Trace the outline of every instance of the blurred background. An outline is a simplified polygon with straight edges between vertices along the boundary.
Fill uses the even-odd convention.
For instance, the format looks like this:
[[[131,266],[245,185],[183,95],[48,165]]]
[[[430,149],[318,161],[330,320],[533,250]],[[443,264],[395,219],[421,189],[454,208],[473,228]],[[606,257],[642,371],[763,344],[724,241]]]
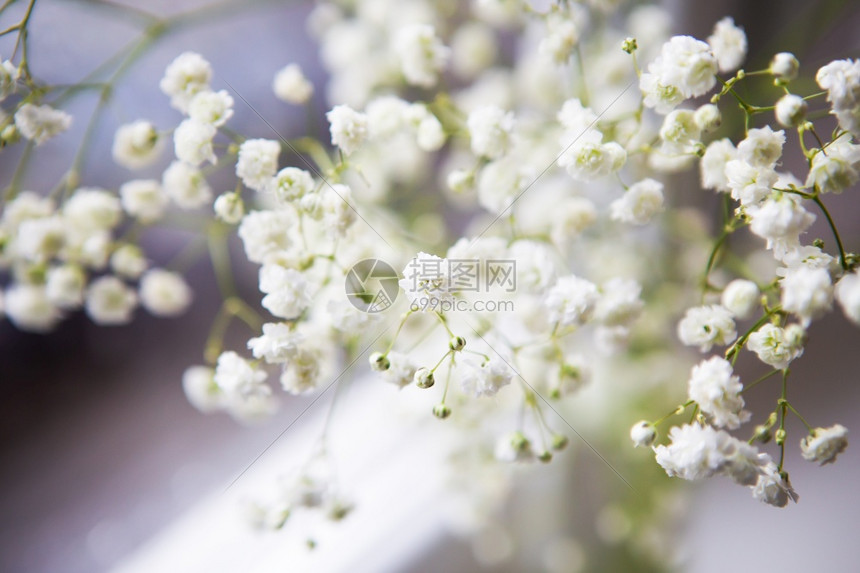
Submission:
[[[187,274],[196,296],[189,313],[177,319],[154,319],[140,311],[129,327],[95,327],[82,314],[71,317],[49,335],[24,334],[3,320],[0,327],[0,572],[73,572],[106,571],[121,564],[129,570],[151,571],[144,564],[168,546],[163,533],[169,525],[217,501],[221,492],[311,402],[309,398],[286,399],[279,414],[262,425],[244,428],[225,416],[202,416],[187,403],[179,382],[186,366],[202,362],[202,346],[221,299],[205,256]],[[203,0],[122,0],[161,16],[201,9],[200,17],[166,35],[129,71],[100,122],[83,180],[111,188],[129,176],[109,160],[112,137],[117,125],[145,116],[158,125],[173,125],[179,118],[156,85],[166,65],[180,52],[194,49],[213,63],[215,89],[232,83],[286,137],[306,132],[323,112],[325,75],[303,24],[312,3],[297,0],[215,3]],[[852,528],[853,518],[860,509],[860,450],[853,443],[835,466],[818,468],[801,459],[796,448],[790,448],[788,462],[801,502],[782,511],[753,502],[746,491],[722,479],[691,489],[683,529],[677,533],[681,570],[699,572],[777,568],[782,571],[855,571],[860,554]],[[354,540],[380,546],[344,547],[344,558],[390,551],[389,558],[357,565],[349,570],[470,571],[483,564],[493,571],[551,570],[556,571],[602,570],[582,557],[581,544],[612,544],[594,523],[577,520],[591,484],[614,478],[596,460],[584,455],[575,471],[563,466],[520,487],[506,512],[514,528],[547,519],[580,541],[554,543],[552,558],[534,560],[545,539],[518,548],[525,556],[480,550],[447,532],[442,521],[425,512],[433,506],[432,489],[415,499],[414,514],[370,516],[363,524],[387,523],[402,542],[395,552],[388,534]],[[807,76],[835,57],[860,56],[860,5],[843,1],[718,1],[707,3],[677,0],[666,3],[676,17],[676,31],[705,38],[716,20],[730,14],[750,37],[751,69],[763,68],[773,52],[795,51]],[[107,3],[82,0],[39,0],[31,22],[31,58],[33,75],[53,84],[74,82],[138,34],[147,21]],[[804,415],[815,425],[845,424],[851,431],[859,427],[860,390],[852,354],[860,349],[860,334],[836,313],[813,326],[807,356],[793,366],[792,398],[804,404]],[[68,110],[77,117],[70,133],[40,150],[38,167],[27,174],[25,188],[52,189],[70,163],[96,99],[94,93],[77,96]],[[299,63],[319,90],[309,110],[283,105],[270,94],[273,73],[290,62]],[[848,248],[860,246],[860,206],[854,190],[832,200],[832,209]],[[178,230],[146,234],[142,242],[153,260],[167,261],[193,236]],[[233,128],[250,136],[273,137],[269,129],[237,98]],[[256,300],[256,270],[237,263],[236,274],[248,300]],[[285,439],[300,440],[302,425],[319,425],[325,397]],[[16,149],[0,153],[0,172],[5,180],[17,162]],[[4,11],[0,29],[19,20],[25,1]],[[233,186],[231,173],[219,173],[211,181],[215,193]],[[236,552],[251,546],[276,551],[282,540],[274,533],[263,546],[236,544]],[[750,408],[764,411],[766,394],[750,393]],[[11,54],[11,39],[0,41],[0,56]],[[830,239],[820,220],[810,234]],[[695,174],[676,183],[695,188]],[[569,492],[559,504],[558,491]]]

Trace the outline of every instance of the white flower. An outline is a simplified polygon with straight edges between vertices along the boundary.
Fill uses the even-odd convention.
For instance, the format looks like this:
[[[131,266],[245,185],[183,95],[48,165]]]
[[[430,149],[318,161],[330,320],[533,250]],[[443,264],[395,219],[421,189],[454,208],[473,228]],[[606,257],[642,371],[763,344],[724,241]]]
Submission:
[[[464,391],[477,397],[494,395],[503,387],[509,384],[514,374],[506,362],[498,357],[494,357],[478,366],[467,364],[461,376],[461,383]]]
[[[265,191],[270,184],[278,168],[278,158],[281,148],[277,141],[262,139],[253,139],[243,142],[240,147],[236,167],[236,174],[242,181],[245,186],[256,191]]]
[[[610,204],[611,219],[627,223],[641,225],[647,224],[655,214],[663,210],[663,184],[653,179],[647,178],[634,184],[618,199]]]
[[[826,428],[815,428],[805,437],[801,440],[800,445],[803,457],[807,460],[816,462],[822,465],[834,462],[837,456],[847,448],[847,429],[839,424]]]
[[[91,232],[93,230],[110,230],[120,222],[122,215],[122,210],[119,198],[106,190],[94,188],[80,188],[63,204],[63,215],[66,221],[74,228]]]
[[[403,28],[397,33],[394,49],[400,63],[400,68],[408,84],[427,88],[432,87],[436,84],[438,74],[442,71],[450,56],[450,49],[444,46],[437,36],[433,26],[424,24],[413,24]]]
[[[565,101],[557,115],[557,118],[563,127],[568,131],[577,134],[584,132],[594,126],[598,120],[598,116],[589,108],[584,106],[579,98],[573,98]]]
[[[754,498],[764,503],[778,507],[786,507],[789,497],[796,502],[799,497],[780,475],[777,466],[772,462],[765,465],[759,476],[756,484],[752,489]]]
[[[803,207],[799,196],[787,193],[775,192],[759,205],[747,207],[747,215],[751,219],[750,230],[755,234],[767,240],[767,248],[774,250],[775,256],[781,257],[787,252],[799,247],[799,238],[814,221],[816,217]]]
[[[660,56],[648,66],[648,72],[654,75],[659,86],[675,87],[685,98],[696,97],[707,93],[716,82],[717,61],[709,45],[689,36],[675,36],[662,46]],[[647,94],[647,90],[642,91]]]
[[[593,202],[585,198],[579,197],[569,197],[558,203],[551,213],[551,238],[558,245],[568,245],[571,239],[581,233],[595,222],[597,218],[597,210]]]
[[[163,172],[162,183],[165,192],[181,209],[194,209],[209,203],[212,199],[212,191],[202,173],[198,168],[179,161],[175,161]]]
[[[794,313],[801,318],[804,326],[808,325],[811,320],[824,314],[832,306],[833,288],[828,270],[821,268],[810,268],[806,265],[788,269],[785,276],[781,282],[781,304],[783,310]]]
[[[779,177],[775,170],[771,167],[752,165],[741,159],[735,159],[725,163],[725,173],[727,186],[731,191],[731,197],[745,205],[753,205],[761,201],[770,194]]]
[[[726,345],[734,341],[737,335],[732,314],[729,310],[719,305],[708,305],[688,309],[683,319],[679,322],[677,330],[678,336],[682,343],[689,346],[698,346],[702,352],[707,352],[715,345]]]
[[[366,111],[368,126],[368,134],[370,138],[375,139],[387,138],[399,132],[403,127],[407,116],[412,108],[411,104],[400,98],[388,94],[372,99],[366,106]]]
[[[306,194],[312,192],[315,188],[313,177],[307,171],[294,167],[286,167],[277,173],[272,182],[272,189],[275,195],[281,200],[287,202],[298,200]]]
[[[535,180],[537,174],[531,166],[512,156],[508,156],[489,163],[482,169],[479,176],[477,190],[479,204],[492,213],[501,214],[507,211],[517,199]]]
[[[233,115],[233,110],[234,100],[225,89],[217,92],[209,91],[202,91],[194,96],[190,103],[188,112],[191,120],[197,123],[219,127],[225,124]]]
[[[81,306],[84,299],[84,290],[87,278],[85,272],[79,267],[75,265],[64,265],[49,269],[46,278],[45,291],[51,303],[62,309],[73,309]]]
[[[280,70],[275,74],[272,86],[275,94],[277,98],[285,102],[293,104],[302,104],[308,101],[313,94],[314,90],[313,84],[305,77],[301,69],[298,65],[293,63],[288,65]]]
[[[702,187],[722,192],[726,192],[730,191],[729,183],[726,174],[726,167],[729,162],[737,158],[737,151],[730,139],[724,138],[710,143],[707,147],[704,154],[701,159],[700,164],[701,181]]]
[[[729,436],[725,432],[717,430],[710,426],[703,426],[696,424],[687,424],[680,427],[676,426],[671,428],[669,434],[671,445],[659,445],[654,448],[657,463],[662,467],[670,477],[678,477],[688,480],[696,480],[710,477],[721,471],[725,464],[725,458],[721,451],[722,442]]]
[[[71,126],[72,116],[60,110],[56,110],[47,105],[39,106],[27,103],[22,105],[14,115],[15,125],[23,137],[40,145],[57,135],[65,131]]]
[[[116,131],[112,147],[112,157],[116,163],[129,169],[140,169],[153,163],[161,152],[164,145],[163,139],[159,135],[154,125],[148,121],[139,120],[120,126]]]
[[[176,157],[189,165],[198,166],[205,161],[215,164],[217,159],[214,153],[212,140],[216,134],[217,130],[213,125],[196,121],[192,119],[188,119],[179,124],[174,133],[174,146]]]
[[[777,121],[785,127],[796,127],[805,123],[808,106],[805,100],[799,96],[794,94],[786,94],[776,102],[774,111]]]
[[[624,164],[626,160],[626,151],[616,142],[602,143],[602,133],[594,129],[581,134],[567,146],[562,140],[564,150],[558,160],[558,165],[566,169],[573,179],[584,181],[589,181],[606,176],[619,170]]]
[[[262,305],[274,315],[286,319],[293,319],[298,317],[310,304],[312,300],[308,282],[303,274],[293,269],[287,269],[279,265],[267,264],[260,268],[260,290],[267,294],[262,300]]]
[[[841,279],[836,286],[835,291],[836,298],[840,304],[846,317],[856,324],[860,325],[860,274],[856,272],[848,274]]]
[[[656,429],[648,422],[643,420],[633,425],[630,431],[630,437],[633,442],[635,447],[648,447],[652,445],[656,438]]]
[[[428,253],[420,252],[406,265],[402,273],[404,278],[399,280],[399,285],[413,304],[421,310],[437,310],[438,304],[453,300],[450,271],[448,260]]]
[[[395,351],[390,351],[386,356],[389,362],[389,366],[382,374],[383,379],[390,383],[402,388],[411,383],[417,370],[417,366],[408,355]]]
[[[151,313],[158,316],[175,316],[183,313],[192,302],[192,291],[181,275],[162,269],[153,269],[148,271],[142,276],[140,284],[140,298],[143,306]]]
[[[803,329],[796,324],[784,329],[769,322],[750,335],[747,341],[747,348],[756,353],[762,362],[771,366],[775,369],[782,370],[788,367],[789,363],[803,353]],[[797,329],[800,329],[799,335]]]
[[[720,127],[722,122],[722,117],[718,106],[714,104],[708,103],[702,105],[694,111],[694,121],[696,125],[702,132],[707,133],[714,131]]]
[[[693,367],[688,384],[689,399],[695,400],[701,411],[708,415],[711,422],[718,427],[738,428],[741,424],[749,419],[749,413],[743,411],[744,401],[740,394],[743,387],[728,361],[718,356],[714,356],[709,359],[703,361]]]
[[[45,286],[17,283],[9,287],[5,292],[5,314],[17,328],[27,331],[42,333],[50,331],[59,321],[61,317],[60,310],[50,301]]]
[[[783,130],[774,132],[769,125],[762,128],[750,129],[745,139],[737,145],[738,158],[755,167],[773,167],[782,155],[782,150],[785,140],[785,134]]]
[[[490,105],[476,109],[470,113],[467,122],[470,138],[471,150],[475,155],[492,159],[497,159],[507,152],[511,144],[515,121],[513,112],[507,112],[496,106]]]
[[[132,180],[121,185],[119,190],[121,207],[130,215],[139,219],[146,224],[156,221],[162,217],[168,205],[169,199],[159,182],[155,180]]]
[[[760,291],[756,283],[743,279],[735,279],[725,287],[721,296],[721,305],[730,311],[733,316],[740,319],[747,318],[758,304],[760,297]]]
[[[600,291],[600,296],[595,306],[594,319],[606,326],[628,326],[641,314],[644,304],[640,297],[641,287],[638,282],[632,279],[614,278],[603,285]]]
[[[246,360],[233,351],[225,351],[218,358],[213,379],[220,390],[230,397],[245,397],[253,395],[267,394],[271,391],[264,383],[267,377],[266,372],[255,368]]]
[[[446,140],[446,135],[443,126],[436,116],[428,112],[424,118],[419,122],[416,131],[416,140],[418,147],[424,151],[430,152],[439,150],[444,144]]]
[[[573,275],[569,275],[558,279],[555,285],[547,292],[544,303],[549,311],[549,320],[551,324],[558,324],[563,327],[583,324],[591,318],[599,298],[599,293],[597,288],[593,283]]]
[[[13,232],[25,220],[51,216],[54,212],[54,201],[49,198],[42,197],[31,191],[23,191],[5,205],[2,215],[2,221],[4,226]]]
[[[208,90],[212,72],[209,62],[197,53],[191,52],[185,52],[172,61],[165,70],[165,74],[159,84],[161,91],[171,98],[171,106],[184,113],[188,111],[189,106],[194,96],[200,92]]]
[[[295,395],[309,393],[316,389],[322,376],[322,361],[326,359],[318,348],[299,347],[291,358],[287,367],[283,372],[280,378],[280,382],[284,391]]]
[[[735,25],[734,20],[730,17],[725,17],[716,24],[712,35],[707,40],[716,58],[721,72],[728,72],[738,69],[742,64],[747,52],[747,39],[743,29]]]
[[[65,220],[59,216],[52,216],[24,220],[19,226],[13,245],[16,255],[24,259],[36,262],[42,262],[47,261],[57,255],[65,245],[67,241],[68,230]]]
[[[661,148],[664,153],[671,154],[681,154],[690,152],[701,137],[701,130],[695,119],[695,112],[685,109],[672,111],[665,117],[659,133],[663,143]]]
[[[686,98],[679,87],[672,85],[661,83],[661,79],[657,74],[645,72],[640,75],[639,87],[644,97],[643,101],[645,106],[653,109],[660,114],[667,114]]]
[[[114,276],[103,276],[93,281],[87,290],[85,307],[88,315],[97,325],[115,325],[129,323],[132,318],[132,314],[138,303],[138,297],[134,290],[129,287],[118,278]]]
[[[819,69],[816,75],[816,80],[819,86],[828,92],[828,100],[832,105],[832,112],[837,118],[841,127],[860,137],[860,60],[836,60]]]
[[[218,196],[213,204],[213,208],[217,218],[229,224],[234,225],[240,222],[245,214],[244,204],[239,193],[228,191]]]
[[[338,146],[344,154],[349,155],[359,148],[368,136],[368,116],[345,105],[336,105],[325,115],[330,124],[331,143]]]
[[[262,328],[262,333],[260,337],[250,339],[247,344],[248,349],[252,351],[253,356],[258,359],[264,359],[268,364],[287,363],[296,352],[299,344],[304,340],[304,336],[284,323],[265,323]]]
[[[352,191],[348,186],[341,184],[333,184],[324,188],[320,193],[320,204],[323,224],[328,234],[333,237],[343,237],[347,229],[353,224],[357,217],[355,209],[351,206],[352,198]]]
[[[826,152],[817,151],[813,156],[809,173],[806,182],[806,187],[814,187],[825,193],[828,192],[839,193],[855,184],[860,178],[860,146],[851,144],[843,138],[826,147]]]
[[[796,78],[799,70],[800,65],[797,59],[793,54],[786,52],[781,52],[774,55],[769,65],[769,70],[772,75],[779,80],[786,83]]]
[[[110,257],[110,265],[112,270],[117,274],[127,278],[134,279],[140,276],[146,269],[148,265],[147,261],[142,251],[138,246],[130,244],[125,244],[118,247]]]
[[[295,223],[295,214],[285,210],[278,211],[251,211],[243,218],[238,230],[238,234],[243,243],[246,255],[249,261],[262,264],[266,262],[270,257],[275,257],[292,246],[292,241],[289,231]]]
[[[4,100],[8,96],[15,91],[17,82],[20,76],[20,72],[18,66],[14,65],[10,60],[4,60],[0,65],[0,101]]]
[[[223,408],[223,394],[214,381],[214,370],[206,366],[191,366],[184,371],[182,378],[182,387],[187,399],[192,406],[203,413],[210,413]]]

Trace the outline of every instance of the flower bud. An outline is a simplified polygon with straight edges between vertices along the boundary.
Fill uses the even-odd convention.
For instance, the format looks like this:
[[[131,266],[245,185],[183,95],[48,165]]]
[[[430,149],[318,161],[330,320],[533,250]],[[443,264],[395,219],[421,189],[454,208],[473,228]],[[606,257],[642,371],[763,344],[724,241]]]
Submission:
[[[420,388],[424,388],[424,389],[432,387],[434,385],[435,381],[433,372],[429,368],[423,367],[416,371],[413,379],[416,385]]]
[[[627,53],[631,54],[638,49],[638,44],[636,39],[632,37],[627,37],[622,43],[622,50]]]
[[[782,52],[776,54],[770,62],[769,70],[774,77],[776,82],[781,83],[787,83],[796,78],[799,70],[799,62],[793,54],[786,52]]]
[[[543,463],[547,463],[551,461],[553,456],[551,452],[547,451],[542,451],[537,457],[537,459]]]
[[[563,450],[567,446],[569,442],[568,438],[565,436],[560,434],[552,435],[552,448],[557,451]]]
[[[466,346],[466,339],[460,336],[454,336],[449,342],[449,348],[454,351],[459,351],[461,350]]]
[[[384,353],[380,352],[373,352],[369,357],[369,363],[372,370],[378,372],[387,371],[390,367],[390,361]]]
[[[723,291],[721,298],[721,304],[732,313],[734,317],[742,319],[748,317],[759,302],[760,291],[758,287],[754,282],[743,279],[737,279],[730,282]]]
[[[784,429],[780,428],[775,433],[775,440],[776,444],[781,446],[784,444],[786,437],[786,432]]]
[[[656,429],[648,422],[643,420],[633,425],[630,431],[630,435],[635,447],[647,447],[653,444],[656,438]]]
[[[808,107],[806,101],[799,96],[792,94],[787,94],[780,99],[776,104],[775,109],[775,117],[780,124],[786,127],[795,127],[799,126],[805,122]]]
[[[754,440],[764,444],[769,442],[773,437],[768,427],[764,425],[760,425],[755,428],[753,436]]]
[[[445,419],[449,417],[451,413],[451,409],[445,404],[438,404],[433,407],[433,413],[436,417],[441,419]]]

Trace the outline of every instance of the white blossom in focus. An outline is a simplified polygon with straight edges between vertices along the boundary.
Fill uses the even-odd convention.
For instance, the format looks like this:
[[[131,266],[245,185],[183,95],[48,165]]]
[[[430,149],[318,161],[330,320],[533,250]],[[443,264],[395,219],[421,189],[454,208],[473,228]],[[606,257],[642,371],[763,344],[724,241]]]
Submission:
[[[747,39],[743,29],[735,25],[734,20],[730,17],[725,17],[716,23],[712,34],[707,40],[717,60],[720,72],[729,72],[738,69],[742,64],[747,52]]]
[[[162,92],[171,98],[171,106],[180,111],[186,113],[193,98],[197,94],[208,89],[212,74],[211,65],[199,54],[192,52],[186,52],[181,54],[169,64],[159,85]]]
[[[734,375],[731,363],[717,355],[701,362],[693,367],[688,383],[688,391],[690,399],[695,400],[702,412],[706,414],[715,426],[735,429],[749,419],[750,413],[743,411],[744,401],[740,394],[743,387],[738,377]]]
[[[190,120],[200,124],[209,125],[217,128],[225,124],[233,115],[233,110],[234,100],[225,89],[217,92],[211,91],[204,91],[199,93],[194,96],[190,103],[188,112]]]
[[[811,430],[810,434],[802,439],[800,445],[803,458],[809,461],[813,461],[823,465],[834,462],[839,454],[845,451],[848,445],[847,438],[847,429],[839,424],[826,428],[816,428]]]
[[[729,310],[719,305],[707,305],[688,309],[684,317],[678,324],[677,332],[680,340],[683,344],[690,346],[698,346],[702,352],[707,352],[715,345],[727,345],[734,341],[737,336],[735,323]]]
[[[245,186],[256,191],[266,191],[278,169],[278,158],[281,148],[279,142],[265,139],[251,139],[243,142],[239,149],[238,159],[236,165],[236,174],[242,181]]]

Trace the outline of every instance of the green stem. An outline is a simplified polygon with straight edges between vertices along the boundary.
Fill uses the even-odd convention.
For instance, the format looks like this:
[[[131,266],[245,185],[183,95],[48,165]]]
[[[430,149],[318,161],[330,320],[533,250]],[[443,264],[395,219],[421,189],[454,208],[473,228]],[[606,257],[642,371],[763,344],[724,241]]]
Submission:
[[[848,265],[845,252],[842,241],[835,224],[829,212],[820,198],[817,193],[812,196],[812,200],[818,205],[827,220],[835,238],[839,251],[840,264],[844,270],[848,270]]]

